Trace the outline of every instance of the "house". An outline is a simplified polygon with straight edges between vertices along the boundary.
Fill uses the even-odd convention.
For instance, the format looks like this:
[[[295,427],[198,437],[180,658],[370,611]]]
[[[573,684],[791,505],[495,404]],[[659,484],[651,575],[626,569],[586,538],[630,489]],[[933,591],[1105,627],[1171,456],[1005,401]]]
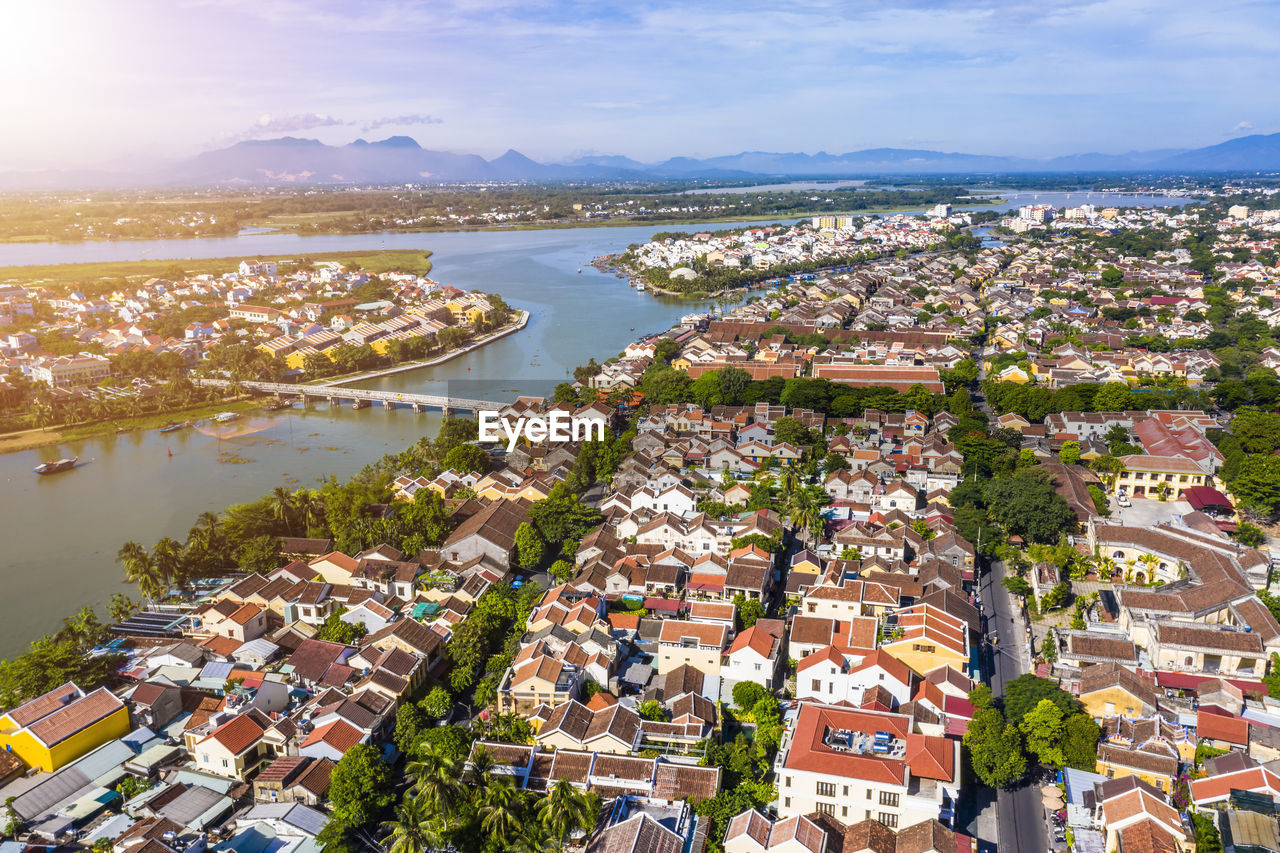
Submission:
[[[667,619],[662,621],[658,642],[659,647],[657,673],[663,675],[683,665],[687,665],[716,678],[721,674],[722,658],[727,647],[730,628],[722,624],[704,623],[682,620]]]
[[[799,816],[773,821],[753,809],[735,816],[730,821],[726,830],[723,844],[725,853],[824,853],[827,849],[827,834],[811,819]]]
[[[1152,716],[1158,710],[1159,698],[1153,686],[1132,671],[1116,663],[1090,665],[1081,672],[1078,695],[1086,713],[1097,719],[1119,715],[1132,718]]]
[[[802,701],[794,720],[789,723],[773,767],[778,781],[778,816],[786,818],[819,812],[847,824],[873,818],[891,829],[935,819],[956,806],[960,784],[959,740],[914,733],[911,716]]]
[[[799,699],[831,704],[846,703],[861,706],[867,693],[882,689],[892,698],[895,707],[910,700],[913,677],[908,666],[882,649],[877,649],[866,657],[843,653],[834,646],[828,646],[803,658],[796,665],[796,694]]]
[[[641,731],[641,718],[637,713],[616,703],[589,706],[572,699],[554,708],[538,730],[534,740],[541,748],[583,750],[600,753],[629,755],[638,745]]]
[[[134,726],[144,726],[159,731],[183,712],[181,690],[175,685],[159,681],[146,681],[136,686],[128,696],[130,716]]]
[[[69,682],[11,710],[0,717],[0,750],[11,752],[32,768],[53,772],[111,740],[121,737],[130,731],[130,718],[128,706],[104,687],[86,694],[74,683]]]
[[[970,633],[968,625],[964,620],[930,604],[921,603],[897,610],[897,629],[881,643],[881,648],[890,655],[900,660],[918,674],[923,675],[944,665],[962,673],[967,671],[970,659]]]
[[[187,749],[199,770],[217,775],[244,781],[265,761],[271,757],[271,750],[262,738],[270,726],[269,718],[257,711],[250,710],[214,725],[214,719],[207,723],[208,731],[203,733],[204,726],[189,730],[185,733]]]
[[[253,779],[254,799],[260,802],[301,803],[311,806],[320,806],[326,801],[330,777],[335,763],[328,759],[285,755],[277,758]]]
[[[447,560],[454,562],[465,562],[481,556],[487,557],[496,565],[505,569],[510,567],[515,551],[515,533],[520,524],[528,520],[527,501],[498,500],[463,521],[444,542],[440,550]]]
[[[741,632],[736,636],[725,658],[721,674],[723,678],[731,682],[750,681],[769,687],[773,685],[777,675],[782,643],[782,624],[778,623],[773,633],[757,624]]]

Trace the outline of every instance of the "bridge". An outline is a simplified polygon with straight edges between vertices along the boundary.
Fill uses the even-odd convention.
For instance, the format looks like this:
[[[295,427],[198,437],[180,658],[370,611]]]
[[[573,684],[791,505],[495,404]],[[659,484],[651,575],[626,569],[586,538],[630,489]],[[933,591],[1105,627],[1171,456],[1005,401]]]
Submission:
[[[252,392],[275,395],[280,398],[299,398],[306,404],[318,400],[325,400],[331,405],[337,405],[348,399],[357,410],[380,402],[387,410],[400,406],[410,407],[418,413],[437,408],[447,416],[459,411],[477,413],[482,410],[497,411],[506,407],[509,403],[438,395],[408,393],[327,385],[306,385],[253,381],[241,381],[237,386]],[[196,379],[195,384],[208,387],[230,387],[232,381],[219,379]]]

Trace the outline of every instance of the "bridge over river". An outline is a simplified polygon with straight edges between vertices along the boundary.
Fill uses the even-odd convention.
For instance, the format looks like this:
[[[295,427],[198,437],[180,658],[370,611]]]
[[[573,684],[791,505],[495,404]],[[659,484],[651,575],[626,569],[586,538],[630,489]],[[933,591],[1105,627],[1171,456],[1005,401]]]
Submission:
[[[351,401],[354,408],[364,408],[378,402],[390,410],[399,406],[409,407],[418,413],[433,409],[440,410],[447,416],[459,411],[477,413],[482,410],[499,411],[510,403],[448,396],[345,387],[336,385],[306,385],[253,381],[241,381],[238,386],[251,392],[274,395],[280,398],[299,398],[305,404],[317,400],[325,400],[331,405],[337,405],[346,400]],[[228,380],[216,379],[195,379],[197,385],[216,387],[228,387],[233,384]]]

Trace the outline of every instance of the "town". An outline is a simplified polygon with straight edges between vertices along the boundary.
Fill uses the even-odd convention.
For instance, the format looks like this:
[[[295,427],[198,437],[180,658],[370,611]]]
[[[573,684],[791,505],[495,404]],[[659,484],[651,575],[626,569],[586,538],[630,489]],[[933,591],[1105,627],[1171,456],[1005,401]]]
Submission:
[[[433,361],[523,327],[527,315],[509,308],[499,295],[462,291],[421,274],[388,270],[375,273],[327,260],[292,262],[250,259],[241,261],[233,273],[99,281],[90,291],[39,285],[0,285],[0,373],[0,422],[11,429],[107,420],[147,412],[178,412],[201,401],[222,400],[222,391],[198,384],[202,378],[293,382],[327,380],[372,369]]]
[[[447,417],[438,435],[378,460],[352,479],[273,493],[196,519],[186,539],[124,544],[118,561],[144,601],[113,597],[105,623],[89,608],[0,670],[0,793],[18,846],[68,845],[118,853],[579,849],[594,853],[896,851],[1270,849],[1280,848],[1280,597],[1271,596],[1273,523],[1280,514],[1280,345],[1276,340],[1280,211],[1212,200],[1168,209],[1023,206],[979,236],[974,220],[943,205],[923,217],[825,218],[794,226],[662,237],[628,254],[656,276],[692,280],[733,265],[763,270],[762,292],[727,312],[690,311],[673,329],[629,343],[616,357],[582,366],[547,399],[521,395],[496,414],[512,423],[534,417],[600,424],[593,440],[479,444],[476,422]],[[238,278],[188,282],[188,288],[243,288],[241,338],[297,378],[321,373],[320,358],[396,306],[401,324],[359,345],[410,330],[492,326],[499,299],[385,273],[387,307],[350,304],[360,274],[323,264],[285,276],[247,261]],[[274,304],[241,280],[294,293]],[[236,334],[230,316],[209,334]]]

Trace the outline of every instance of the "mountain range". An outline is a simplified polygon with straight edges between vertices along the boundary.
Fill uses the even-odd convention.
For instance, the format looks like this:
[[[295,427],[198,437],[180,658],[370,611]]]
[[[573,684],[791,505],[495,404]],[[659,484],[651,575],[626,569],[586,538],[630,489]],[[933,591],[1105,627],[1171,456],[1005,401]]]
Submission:
[[[1280,170],[1280,134],[1250,135],[1200,149],[1166,149],[1115,154],[1087,153],[1045,159],[892,148],[865,149],[841,154],[749,152],[706,158],[675,157],[658,163],[644,163],[619,155],[591,155],[560,163],[539,163],[512,149],[491,161],[479,156],[424,149],[411,137],[395,136],[374,143],[361,139],[339,147],[296,137],[245,141],[142,174],[125,172],[0,173],[0,189],[27,189],[99,185],[194,185],[365,184],[489,181],[620,180],[716,178],[723,179],[787,176],[838,177],[864,175],[1095,172],[1223,172]]]

